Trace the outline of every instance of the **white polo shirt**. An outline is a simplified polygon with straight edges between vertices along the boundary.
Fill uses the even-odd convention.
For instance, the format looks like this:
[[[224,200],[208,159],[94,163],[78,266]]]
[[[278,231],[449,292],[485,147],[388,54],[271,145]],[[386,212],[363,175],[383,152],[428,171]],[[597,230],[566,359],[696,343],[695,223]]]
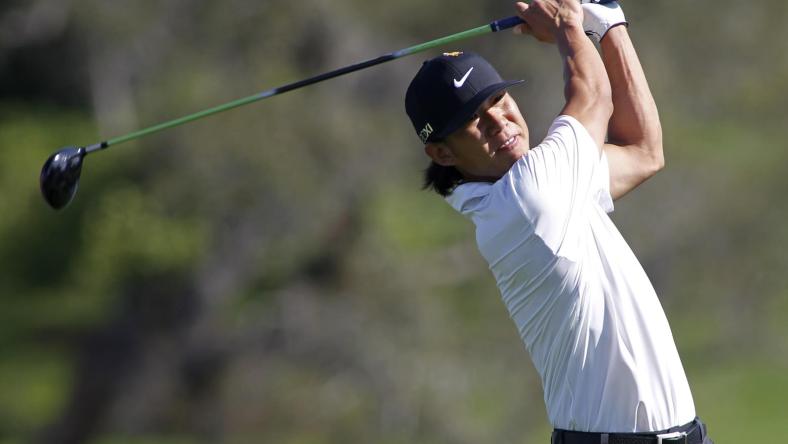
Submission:
[[[664,311],[644,270],[606,213],[613,211],[607,160],[580,122],[569,116],[558,116],[544,141],[516,162],[507,174],[495,183],[470,183],[459,185],[446,201],[475,223],[477,243],[496,280],[502,298],[541,377],[549,420],[555,428],[596,432],[635,432],[663,430],[692,421],[696,417],[692,395]]]

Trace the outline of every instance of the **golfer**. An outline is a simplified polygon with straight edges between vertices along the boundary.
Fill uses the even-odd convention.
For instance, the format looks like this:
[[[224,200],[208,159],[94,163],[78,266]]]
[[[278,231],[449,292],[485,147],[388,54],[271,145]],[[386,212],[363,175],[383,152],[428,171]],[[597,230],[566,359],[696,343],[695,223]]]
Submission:
[[[573,0],[533,0],[530,5],[516,2],[517,14],[526,22],[515,30],[556,45],[563,61],[566,103],[542,142],[531,149],[527,124],[507,89],[520,81],[505,81],[481,56],[463,52],[447,53],[424,63],[406,93],[406,110],[432,162],[426,172],[426,186],[443,195],[451,206],[475,223],[477,245],[495,277],[501,296],[542,380],[548,417],[555,429],[551,437],[554,444],[638,444],[655,443],[710,444],[704,424],[696,417],[693,399],[664,311],[644,270],[608,216],[615,201],[663,168],[661,128],[657,110],[626,27],[625,15],[617,3],[601,5]],[[587,35],[599,42],[601,56]]]

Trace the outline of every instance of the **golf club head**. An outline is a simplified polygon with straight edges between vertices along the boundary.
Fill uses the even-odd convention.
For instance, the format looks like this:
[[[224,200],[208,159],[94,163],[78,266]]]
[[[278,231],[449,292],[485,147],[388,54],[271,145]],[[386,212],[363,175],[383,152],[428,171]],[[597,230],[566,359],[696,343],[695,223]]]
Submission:
[[[43,196],[47,203],[54,209],[60,209],[68,205],[73,198],[77,190],[82,166],[82,162],[86,152],[85,148],[79,147],[66,147],[59,150],[47,159],[41,170],[40,179],[40,185]]]

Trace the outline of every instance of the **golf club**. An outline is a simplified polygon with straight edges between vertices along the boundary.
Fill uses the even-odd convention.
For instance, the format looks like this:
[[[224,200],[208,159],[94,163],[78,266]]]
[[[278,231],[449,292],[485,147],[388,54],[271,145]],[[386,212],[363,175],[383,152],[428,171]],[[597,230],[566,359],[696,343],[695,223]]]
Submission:
[[[512,16],[475,28],[413,46],[332,71],[265,91],[159,124],[84,147],[64,147],[50,156],[43,166],[40,175],[40,187],[45,200],[53,209],[60,209],[68,205],[76,194],[83,161],[86,155],[128,141],[254,102],[319,82],[420,52],[436,47],[468,38],[499,31],[513,27],[524,22],[518,16]]]

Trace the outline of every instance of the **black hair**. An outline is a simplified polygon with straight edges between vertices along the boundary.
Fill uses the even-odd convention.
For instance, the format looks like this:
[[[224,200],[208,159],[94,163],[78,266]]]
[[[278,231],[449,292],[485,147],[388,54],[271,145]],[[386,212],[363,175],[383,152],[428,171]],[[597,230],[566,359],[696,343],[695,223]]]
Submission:
[[[448,196],[462,182],[464,178],[460,172],[454,166],[442,166],[433,161],[424,171],[424,180],[423,189],[431,189],[444,197]]]

